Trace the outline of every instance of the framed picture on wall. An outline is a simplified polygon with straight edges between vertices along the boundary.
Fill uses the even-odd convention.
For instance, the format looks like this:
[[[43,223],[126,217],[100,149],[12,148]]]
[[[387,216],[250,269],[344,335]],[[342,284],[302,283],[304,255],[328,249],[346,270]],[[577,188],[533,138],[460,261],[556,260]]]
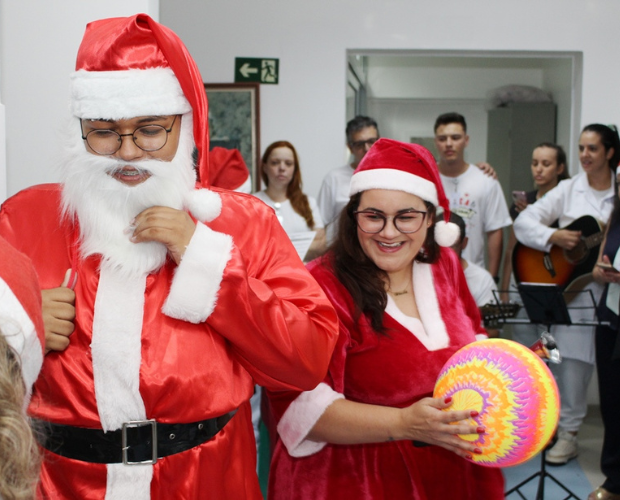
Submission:
[[[210,137],[210,147],[220,146],[229,149],[239,149],[250,172],[253,192],[260,189],[260,122],[259,83],[226,83],[222,84],[210,83],[205,83],[204,87],[207,94],[209,108],[208,114]]]

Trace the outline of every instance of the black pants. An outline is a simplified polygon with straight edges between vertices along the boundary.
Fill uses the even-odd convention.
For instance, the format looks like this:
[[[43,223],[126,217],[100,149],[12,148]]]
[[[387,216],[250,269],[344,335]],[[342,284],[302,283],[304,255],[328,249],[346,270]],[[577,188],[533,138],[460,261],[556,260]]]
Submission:
[[[601,460],[601,469],[606,478],[603,487],[612,493],[620,494],[620,359],[611,359],[618,334],[616,330],[608,327],[598,327],[596,331],[596,357],[601,413],[604,426],[604,436]]]

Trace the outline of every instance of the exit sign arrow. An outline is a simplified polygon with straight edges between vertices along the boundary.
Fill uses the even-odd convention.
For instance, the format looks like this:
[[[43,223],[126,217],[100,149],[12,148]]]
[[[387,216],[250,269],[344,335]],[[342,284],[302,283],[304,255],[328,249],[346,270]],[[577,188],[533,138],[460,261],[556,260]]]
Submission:
[[[243,64],[239,70],[239,71],[244,78],[249,78],[251,73],[258,73],[258,67],[251,67],[249,63],[248,64],[247,62]]]
[[[275,58],[235,58],[235,77],[234,81],[238,83],[245,82],[259,82],[263,84],[278,84],[279,74],[279,59]]]

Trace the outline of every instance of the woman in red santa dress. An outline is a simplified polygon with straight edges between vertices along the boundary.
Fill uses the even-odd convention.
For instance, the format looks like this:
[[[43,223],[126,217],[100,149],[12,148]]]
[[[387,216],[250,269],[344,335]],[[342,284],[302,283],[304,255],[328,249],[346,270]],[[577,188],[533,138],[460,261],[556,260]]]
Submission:
[[[308,267],[335,307],[340,321],[340,335],[326,378],[313,392],[269,394],[278,422],[278,442],[274,451],[269,483],[269,499],[406,499],[427,500],[483,498],[487,500],[504,498],[501,470],[479,466],[465,459],[481,451],[456,435],[487,432],[475,423],[476,411],[450,411],[451,401],[431,397],[440,368],[455,351],[484,334],[475,302],[469,292],[455,253],[447,248],[458,234],[457,226],[436,221],[436,207],[443,207],[445,220],[450,214],[433,156],[421,146],[381,138],[372,148],[352,176],[349,202],[341,215],[338,238],[329,253]]]

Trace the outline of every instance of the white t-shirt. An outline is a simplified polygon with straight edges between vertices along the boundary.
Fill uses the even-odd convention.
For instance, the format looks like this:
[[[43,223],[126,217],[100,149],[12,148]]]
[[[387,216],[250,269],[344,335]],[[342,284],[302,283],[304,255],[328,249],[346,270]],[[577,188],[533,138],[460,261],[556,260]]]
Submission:
[[[323,220],[326,226],[326,233],[328,242],[331,243],[335,239],[337,232],[337,222],[341,212],[348,202],[349,197],[350,184],[354,169],[348,164],[332,170],[326,175],[322,183],[317,200],[318,206]]]
[[[481,307],[487,304],[496,302],[493,292],[497,287],[490,273],[485,269],[471,262],[467,262],[468,265],[464,272],[468,287],[478,307]]]
[[[288,235],[310,231],[305,219],[293,209],[292,205],[288,199],[283,202],[276,203],[267,195],[265,191],[261,191],[253,194],[258,198],[274,209],[284,229]],[[322,219],[315,200],[313,197],[307,196],[314,220],[314,230],[324,227]]]
[[[486,175],[475,165],[469,164],[467,170],[462,174],[456,177],[451,177],[440,175],[444,189],[450,205],[450,210],[463,218],[466,225],[466,232],[469,242],[463,253],[463,258],[485,268],[484,252],[486,233],[511,225],[512,222],[501,186],[497,180]]]

